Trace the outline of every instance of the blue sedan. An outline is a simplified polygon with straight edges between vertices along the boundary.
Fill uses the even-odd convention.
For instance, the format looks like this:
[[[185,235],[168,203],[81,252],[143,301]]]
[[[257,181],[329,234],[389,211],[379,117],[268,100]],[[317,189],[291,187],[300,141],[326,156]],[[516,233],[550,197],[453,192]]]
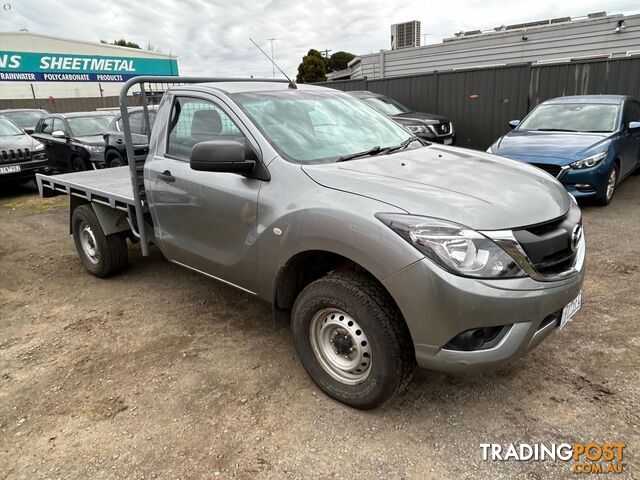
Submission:
[[[528,114],[522,122],[516,120],[509,122],[513,130],[499,139],[489,147],[488,152],[534,165],[555,176],[575,198],[592,198],[604,206],[610,203],[618,183],[640,166],[640,102],[628,96],[612,95],[588,95],[560,97],[543,102]]]

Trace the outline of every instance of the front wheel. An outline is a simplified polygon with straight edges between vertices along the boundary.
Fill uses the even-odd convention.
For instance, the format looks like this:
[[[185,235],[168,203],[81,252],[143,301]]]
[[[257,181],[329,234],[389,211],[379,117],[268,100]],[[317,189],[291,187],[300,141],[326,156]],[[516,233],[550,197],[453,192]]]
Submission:
[[[613,197],[617,183],[619,171],[617,165],[614,164],[611,168],[607,176],[607,179],[604,187],[598,198],[598,203],[603,206],[608,205],[611,201]]]
[[[415,369],[415,357],[410,335],[401,314],[384,288],[368,275],[357,272],[340,272],[331,274],[313,282],[304,289],[297,298],[292,312],[294,340],[298,354],[305,369],[317,385],[328,395],[341,402],[356,408],[365,409],[375,408],[403,390],[409,383]]]
[[[103,278],[126,267],[128,260],[128,252],[126,238],[122,232],[106,236],[90,203],[76,207],[72,215],[72,227],[74,242],[82,262],[87,270],[95,276]]]
[[[124,159],[119,153],[114,151],[109,154],[107,161],[107,166],[108,168],[112,168],[119,167],[127,165],[126,161]]]

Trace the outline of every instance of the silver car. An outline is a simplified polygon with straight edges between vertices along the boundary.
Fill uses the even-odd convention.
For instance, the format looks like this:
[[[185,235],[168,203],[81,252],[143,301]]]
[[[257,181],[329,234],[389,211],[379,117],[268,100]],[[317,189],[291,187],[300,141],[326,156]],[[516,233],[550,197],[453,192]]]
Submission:
[[[585,250],[580,208],[557,180],[535,167],[481,152],[424,143],[390,119],[345,93],[320,87],[273,82],[219,82],[179,85],[168,90],[158,109],[145,163],[142,191],[131,192],[130,171],[137,190],[136,166],[39,178],[39,188],[73,192],[71,223],[79,255],[89,271],[103,277],[127,265],[125,237],[136,237],[156,244],[170,261],[215,278],[273,303],[275,320],[291,322],[297,353],[310,376],[328,395],[356,408],[374,408],[405,388],[417,366],[449,371],[502,366],[522,355],[560,327],[580,308]]]

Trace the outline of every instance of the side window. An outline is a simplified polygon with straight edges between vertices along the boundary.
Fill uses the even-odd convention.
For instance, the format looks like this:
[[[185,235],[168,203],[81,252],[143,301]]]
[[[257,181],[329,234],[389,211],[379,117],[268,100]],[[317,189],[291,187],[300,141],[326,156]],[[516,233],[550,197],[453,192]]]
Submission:
[[[627,127],[630,122],[640,122],[640,103],[633,101],[628,101],[625,106],[624,119],[624,126]]]
[[[53,124],[52,131],[56,131],[58,130],[62,131],[66,133],[66,129],[63,120],[58,118],[54,118],[53,120]]]
[[[236,125],[222,109],[212,102],[200,99],[185,97],[179,97],[174,101],[170,119],[167,154],[187,159],[189,158],[194,145],[200,142],[223,137],[236,140],[243,141],[244,137]]]
[[[39,127],[39,133],[51,134],[53,130],[53,120],[51,117],[47,117],[42,119],[40,124]]]
[[[136,134],[143,135],[145,134],[144,119],[143,112],[137,112],[131,114],[129,118],[130,123],[131,133]]]

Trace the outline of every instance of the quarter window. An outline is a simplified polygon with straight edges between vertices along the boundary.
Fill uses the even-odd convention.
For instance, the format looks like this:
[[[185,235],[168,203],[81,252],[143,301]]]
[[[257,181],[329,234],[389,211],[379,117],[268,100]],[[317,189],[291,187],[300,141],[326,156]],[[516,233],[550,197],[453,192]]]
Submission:
[[[47,118],[42,119],[40,126],[39,124],[39,129],[40,133],[51,134],[53,130],[53,118],[49,117]]]
[[[217,104],[205,100],[186,97],[178,97],[174,102],[171,115],[167,153],[171,155],[183,158],[189,158],[194,145],[200,142],[222,138],[226,138],[239,141],[244,143],[244,137],[237,126],[229,116]]]

